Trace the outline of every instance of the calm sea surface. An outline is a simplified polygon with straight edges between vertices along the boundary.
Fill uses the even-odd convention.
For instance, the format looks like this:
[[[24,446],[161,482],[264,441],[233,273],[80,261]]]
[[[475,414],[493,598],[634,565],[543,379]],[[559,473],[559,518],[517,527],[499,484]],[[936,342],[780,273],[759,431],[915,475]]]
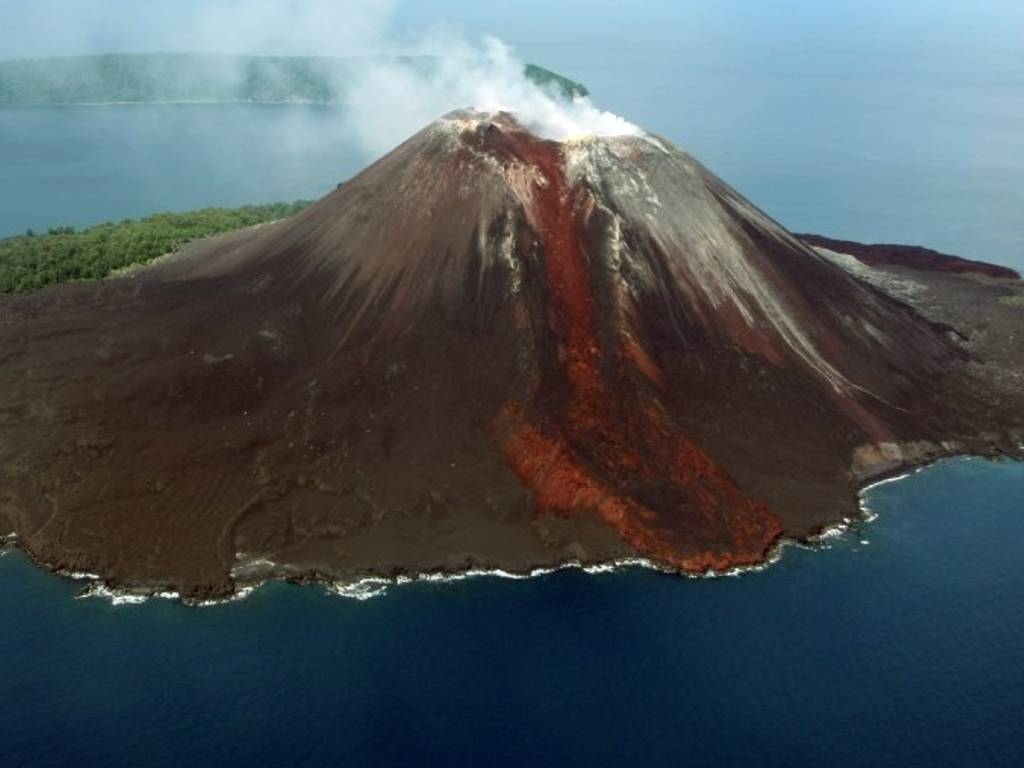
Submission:
[[[33,568],[19,553],[0,557],[0,764],[41,766],[100,765],[574,765],[1021,766],[1024,755],[1024,465],[957,459],[871,491],[869,500],[879,519],[817,551],[788,548],[780,564],[739,578],[685,580],[637,570],[605,575],[566,572],[525,581],[482,578],[448,584],[409,584],[364,602],[329,595],[320,588],[270,584],[239,603],[195,609],[160,600],[118,608],[99,598],[74,600],[79,585]]]
[[[185,210],[211,205],[233,205],[320,197],[364,166],[368,158],[356,152],[336,109],[309,106],[199,105],[182,104],[27,108],[0,108],[0,237],[65,224],[77,226],[164,211]]]

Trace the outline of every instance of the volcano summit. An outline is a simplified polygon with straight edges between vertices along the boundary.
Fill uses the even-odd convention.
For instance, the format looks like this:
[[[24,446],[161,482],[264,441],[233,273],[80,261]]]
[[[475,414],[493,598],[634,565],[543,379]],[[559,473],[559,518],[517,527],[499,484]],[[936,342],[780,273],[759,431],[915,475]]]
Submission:
[[[553,142],[533,135],[509,115],[461,112],[436,122],[308,209],[287,220],[194,244],[174,257],[117,280],[61,286],[0,302],[0,534],[11,533],[39,561],[67,570],[95,572],[112,585],[214,598],[266,576],[337,579],[488,568],[512,570],[640,557],[685,573],[760,563],[781,537],[805,537],[857,512],[856,489],[868,478],[950,453],[1017,452],[1024,428],[1017,345],[1001,360],[983,359],[958,332],[788,233],[693,159],[664,140],[644,134]]]

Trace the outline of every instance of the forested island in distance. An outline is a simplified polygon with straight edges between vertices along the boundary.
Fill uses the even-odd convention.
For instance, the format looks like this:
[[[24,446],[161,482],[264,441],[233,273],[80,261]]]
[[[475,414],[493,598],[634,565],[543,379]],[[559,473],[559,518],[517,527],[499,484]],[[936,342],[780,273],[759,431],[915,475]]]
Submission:
[[[108,103],[211,102],[281,103],[290,102],[327,104],[339,102],[356,66],[366,63],[367,58],[293,57],[184,53],[149,53],[145,54],[113,54],[0,61],[0,105],[46,105]],[[569,98],[588,96],[586,86],[537,65],[525,64],[524,73],[529,80]],[[439,59],[427,56],[379,58],[414,65],[427,72],[441,64]]]
[[[155,214],[144,218],[102,223],[78,230],[68,226],[55,227],[38,234],[29,229],[24,235],[0,239],[0,293],[29,291],[60,282],[104,278],[126,267],[145,263],[163,255],[175,252],[190,241],[285,218],[299,212],[313,201],[297,201],[290,203],[276,203],[228,208],[211,207],[187,212]]]

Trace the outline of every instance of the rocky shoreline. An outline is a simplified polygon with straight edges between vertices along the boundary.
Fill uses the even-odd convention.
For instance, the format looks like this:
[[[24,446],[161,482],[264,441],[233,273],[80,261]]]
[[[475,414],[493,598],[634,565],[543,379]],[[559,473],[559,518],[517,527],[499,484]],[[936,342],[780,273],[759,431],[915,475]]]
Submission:
[[[800,537],[779,536],[766,550],[758,562],[717,571],[688,572],[640,557],[630,557],[586,563],[576,560],[518,570],[508,570],[498,567],[467,566],[465,570],[420,572],[398,569],[389,573],[368,573],[343,580],[319,571],[297,572],[268,561],[262,570],[232,581],[231,592],[222,592],[214,585],[200,586],[185,595],[166,585],[133,584],[104,579],[100,574],[73,570],[39,561],[19,543],[14,533],[0,538],[0,556],[17,549],[34,565],[58,576],[79,582],[86,582],[75,599],[107,599],[114,605],[138,605],[152,599],[172,600],[188,607],[208,607],[228,604],[243,600],[268,583],[277,582],[320,587],[337,596],[362,601],[385,595],[390,588],[409,584],[457,582],[472,578],[497,578],[516,581],[540,577],[567,570],[579,570],[589,574],[603,574],[639,568],[682,579],[736,577],[765,570],[778,562],[789,546],[817,548],[834,537],[843,535],[859,524],[869,524],[877,518],[868,505],[866,496],[873,488],[901,480],[930,467],[949,460],[977,458],[990,461],[1009,460],[1024,462],[1024,445],[1024,441],[1012,449],[993,445],[990,450],[963,451],[938,449],[919,455],[911,462],[880,465],[859,472],[856,492],[858,516],[842,518],[822,526],[819,530]]]

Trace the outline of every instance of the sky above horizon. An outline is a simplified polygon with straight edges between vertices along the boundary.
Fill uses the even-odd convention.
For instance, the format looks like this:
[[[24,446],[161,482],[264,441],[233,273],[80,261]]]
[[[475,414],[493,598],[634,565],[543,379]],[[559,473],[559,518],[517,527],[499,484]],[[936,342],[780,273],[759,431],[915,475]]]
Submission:
[[[469,36],[496,35],[514,44],[672,43],[733,52],[784,45],[870,49],[874,46],[983,48],[994,52],[1019,53],[1024,35],[1024,4],[1016,0],[985,0],[969,3],[953,0],[891,2],[886,0],[838,0],[826,3],[815,0],[724,0],[717,2],[686,0],[649,0],[632,4],[578,0],[521,0],[513,5],[460,0],[426,3],[409,0],[303,0],[142,0],[128,4],[120,0],[0,0],[0,58],[159,50],[213,50],[278,53],[350,53],[382,39],[414,39],[426,29],[443,26]]]

